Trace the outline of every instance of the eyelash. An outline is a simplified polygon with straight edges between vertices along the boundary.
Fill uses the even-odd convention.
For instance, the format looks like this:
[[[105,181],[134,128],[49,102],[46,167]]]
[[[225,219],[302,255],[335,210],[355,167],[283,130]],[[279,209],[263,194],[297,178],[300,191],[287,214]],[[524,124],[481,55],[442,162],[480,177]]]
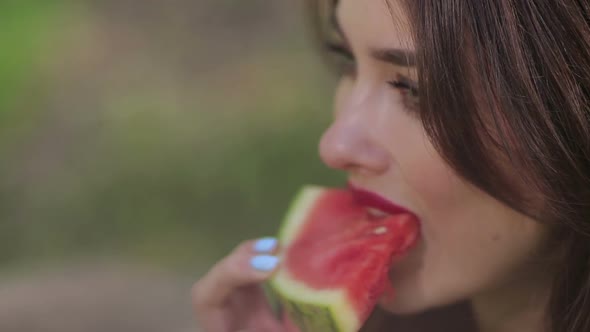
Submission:
[[[331,43],[327,43],[326,47],[328,54],[335,58],[337,57],[347,62],[345,63],[341,63],[336,58],[333,62],[339,75],[349,76],[354,77],[356,74],[356,60],[350,50],[345,47],[346,46]],[[419,110],[419,92],[417,87],[410,81],[406,78],[398,74],[398,77],[394,80],[387,81],[386,83],[401,93],[403,97],[405,106],[411,111],[415,112]]]

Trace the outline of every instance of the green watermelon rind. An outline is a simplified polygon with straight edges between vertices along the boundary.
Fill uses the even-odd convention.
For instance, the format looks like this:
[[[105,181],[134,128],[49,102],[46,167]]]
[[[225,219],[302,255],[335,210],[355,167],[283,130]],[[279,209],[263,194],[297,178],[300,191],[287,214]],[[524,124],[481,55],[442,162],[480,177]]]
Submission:
[[[317,290],[308,288],[303,284],[289,277],[287,271],[279,271],[270,282],[270,289],[273,294],[279,301],[290,317],[300,328],[302,332],[354,332],[359,330],[361,324],[357,317],[357,312],[353,309],[348,300],[344,291],[338,290]]]
[[[360,326],[356,312],[350,304],[344,291],[340,290],[321,290],[311,289],[291,276],[286,268],[278,270],[269,282],[271,296],[278,300],[294,322],[298,325],[302,332],[348,332],[357,331]],[[321,195],[327,191],[323,187],[310,185],[304,187],[295,197],[289,208],[278,235],[281,246],[286,249],[299,234],[306,219]]]

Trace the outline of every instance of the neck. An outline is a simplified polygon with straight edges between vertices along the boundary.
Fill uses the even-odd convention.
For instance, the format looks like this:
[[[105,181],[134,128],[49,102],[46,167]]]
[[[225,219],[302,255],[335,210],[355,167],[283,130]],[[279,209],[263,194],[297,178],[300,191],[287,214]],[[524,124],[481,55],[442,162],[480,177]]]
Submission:
[[[544,331],[546,327],[545,322],[546,313],[551,283],[545,278],[539,278],[535,280],[523,278],[521,282],[509,283],[503,287],[498,288],[474,298],[472,302],[475,315],[481,332],[510,332],[514,331],[525,332],[535,332]]]

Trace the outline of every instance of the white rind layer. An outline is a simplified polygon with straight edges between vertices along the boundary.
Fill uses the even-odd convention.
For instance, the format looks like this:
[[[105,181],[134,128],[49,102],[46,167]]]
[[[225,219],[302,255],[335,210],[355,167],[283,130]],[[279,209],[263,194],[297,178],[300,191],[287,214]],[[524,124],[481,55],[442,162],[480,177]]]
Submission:
[[[282,246],[286,247],[298,236],[302,226],[310,210],[317,201],[318,197],[322,195],[325,190],[324,188],[317,186],[313,186],[305,186],[297,195],[288,209],[286,219],[283,223],[283,226],[279,233],[279,239]]]

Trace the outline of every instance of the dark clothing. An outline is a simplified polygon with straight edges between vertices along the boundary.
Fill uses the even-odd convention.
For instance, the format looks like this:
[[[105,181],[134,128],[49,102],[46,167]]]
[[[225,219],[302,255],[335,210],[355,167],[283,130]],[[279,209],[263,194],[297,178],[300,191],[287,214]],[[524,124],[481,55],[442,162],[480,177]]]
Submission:
[[[477,332],[475,320],[469,303],[461,303],[459,304],[432,310],[420,314],[401,317],[386,313],[379,309],[375,311],[363,328],[361,332],[456,332]]]

